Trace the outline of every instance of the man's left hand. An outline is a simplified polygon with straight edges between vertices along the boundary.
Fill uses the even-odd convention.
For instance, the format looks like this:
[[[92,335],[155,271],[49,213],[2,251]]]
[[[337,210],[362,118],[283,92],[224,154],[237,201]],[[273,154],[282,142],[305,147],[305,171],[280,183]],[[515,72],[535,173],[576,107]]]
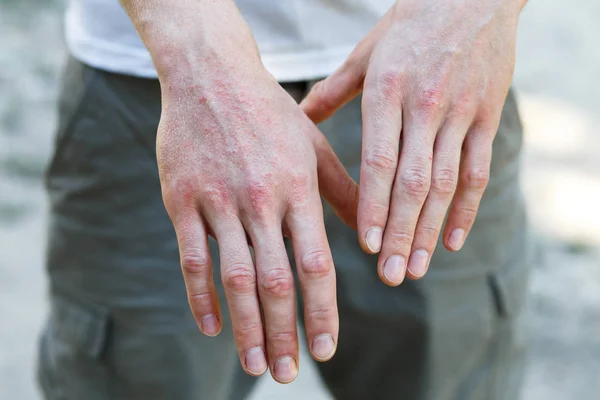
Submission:
[[[416,280],[426,273],[447,211],[448,217],[443,235],[444,246],[452,251],[460,250],[473,224],[482,195],[488,183],[493,142],[514,69],[516,33],[519,15],[526,0],[401,0],[396,3],[379,23],[355,49],[341,68],[315,86],[300,106],[315,123],[326,119],[363,91],[363,141],[358,218],[359,241],[364,250],[372,254],[379,253],[378,272],[384,283],[393,286],[400,284],[406,275]]]

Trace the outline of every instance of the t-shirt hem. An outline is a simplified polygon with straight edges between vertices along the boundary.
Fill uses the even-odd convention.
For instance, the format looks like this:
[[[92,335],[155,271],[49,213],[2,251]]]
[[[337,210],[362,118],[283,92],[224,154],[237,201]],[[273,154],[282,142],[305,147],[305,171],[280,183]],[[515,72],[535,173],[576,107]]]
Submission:
[[[350,45],[338,48],[301,51],[293,53],[271,54],[261,54],[263,64],[268,71],[280,82],[306,81],[319,79],[329,76],[343,63],[354,47]],[[80,39],[76,41],[67,39],[67,46],[71,54],[81,62],[92,67],[110,72],[144,78],[157,79],[157,74],[148,52],[137,49],[120,47],[117,49],[109,43],[102,43],[97,38],[93,42]]]
[[[342,46],[344,47],[302,51],[294,53],[270,54],[261,54],[263,64],[268,71],[280,82],[306,81],[324,78],[330,75],[342,65],[354,48],[354,46]]]

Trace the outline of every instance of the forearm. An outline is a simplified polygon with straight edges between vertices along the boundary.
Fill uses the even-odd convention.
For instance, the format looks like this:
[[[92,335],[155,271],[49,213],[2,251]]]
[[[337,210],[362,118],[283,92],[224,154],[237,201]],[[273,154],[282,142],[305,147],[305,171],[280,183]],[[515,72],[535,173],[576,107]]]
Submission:
[[[151,55],[161,82],[170,86],[196,82],[200,79],[212,76],[213,72],[224,71],[240,66],[246,68],[262,68],[258,52],[250,30],[232,0],[213,1],[209,0],[180,0],[176,1],[156,0],[120,0],[129,15]]]

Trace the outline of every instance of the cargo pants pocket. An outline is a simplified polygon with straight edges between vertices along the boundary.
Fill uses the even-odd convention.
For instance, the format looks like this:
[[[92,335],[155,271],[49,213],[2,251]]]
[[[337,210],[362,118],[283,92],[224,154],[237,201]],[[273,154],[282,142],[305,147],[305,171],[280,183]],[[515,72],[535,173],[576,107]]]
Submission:
[[[104,357],[109,334],[110,322],[109,312],[102,307],[78,300],[69,299],[65,297],[54,296],[51,301],[50,317],[40,340],[38,360],[38,381],[46,400],[77,400],[81,399],[92,400],[102,400],[112,398],[108,378],[108,370],[104,363]]]

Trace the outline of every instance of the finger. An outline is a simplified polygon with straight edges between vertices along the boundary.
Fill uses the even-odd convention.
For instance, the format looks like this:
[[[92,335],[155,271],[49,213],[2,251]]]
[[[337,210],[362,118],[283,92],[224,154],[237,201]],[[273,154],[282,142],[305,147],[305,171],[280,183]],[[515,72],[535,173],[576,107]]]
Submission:
[[[267,348],[268,360],[273,378],[280,383],[289,383],[296,378],[298,371],[298,347],[297,328],[295,312],[295,295],[293,277],[283,240],[281,222],[274,220],[263,220],[259,222],[255,221],[246,223],[255,250],[258,290],[263,311]]]
[[[335,212],[345,224],[356,230],[356,221],[359,193],[358,185],[350,176],[322,133],[317,129],[309,131],[317,159],[317,168],[319,187],[319,191],[324,198],[333,208]]]
[[[362,90],[365,64],[361,62],[355,62],[351,60],[346,62],[342,66],[326,79],[320,81],[313,85],[310,91],[300,104],[301,108],[310,119],[316,124],[321,122],[332,116],[337,110],[357,96]]]
[[[286,220],[291,233],[298,274],[301,285],[304,303],[304,316],[307,339],[310,351],[314,359],[318,361],[326,361],[334,356],[338,339],[339,323],[336,296],[336,289],[335,272],[332,258],[325,231],[321,203],[316,199],[310,207],[292,209],[288,214]]]
[[[416,118],[412,117],[407,119],[398,169],[394,184],[390,213],[384,235],[381,253],[379,258],[378,267],[379,274],[384,283],[394,286],[400,284],[404,279],[412,245],[416,226],[422,207],[429,192],[431,176],[433,145],[438,124],[432,123],[426,124]]]
[[[218,298],[213,279],[211,254],[209,250],[207,233],[203,222],[198,212],[190,208],[188,212],[182,213],[173,221],[177,235],[182,272],[185,284],[190,307],[196,321],[202,332],[208,336],[217,336],[221,330],[222,322]]]
[[[413,279],[421,278],[428,269],[430,257],[434,252],[442,225],[456,189],[458,177],[462,144],[468,126],[452,124],[441,129],[435,140],[432,173],[431,186],[417,223],[413,242],[407,268],[407,275]]]
[[[365,251],[372,254],[378,253],[381,249],[383,235],[388,217],[391,192],[398,163],[398,156],[400,133],[402,129],[402,120],[401,101],[403,85],[400,77],[395,74],[382,75],[369,80],[364,92],[362,104],[363,130],[362,158],[360,176],[358,219],[358,226],[359,242]]]
[[[385,15],[369,33],[356,47],[343,65],[330,76],[314,85],[309,93],[299,105],[315,124],[324,121],[333,115],[337,110],[357,96],[362,90],[367,67],[372,51],[381,37],[387,30],[391,23],[395,7],[391,7]]]
[[[466,137],[464,144],[457,191],[451,206],[446,224],[444,235],[444,244],[449,251],[457,251],[461,249],[467,236],[472,228],[482,196],[488,184],[492,154],[493,134],[489,134],[487,130],[481,130],[472,128]]]
[[[264,333],[258,295],[256,287],[256,273],[248,246],[244,229],[239,221],[232,218],[218,221],[213,223],[213,228],[216,235],[219,247],[221,262],[221,275],[224,288],[229,307],[235,341],[242,366],[247,373],[254,376],[262,375],[267,368],[264,338]]]

